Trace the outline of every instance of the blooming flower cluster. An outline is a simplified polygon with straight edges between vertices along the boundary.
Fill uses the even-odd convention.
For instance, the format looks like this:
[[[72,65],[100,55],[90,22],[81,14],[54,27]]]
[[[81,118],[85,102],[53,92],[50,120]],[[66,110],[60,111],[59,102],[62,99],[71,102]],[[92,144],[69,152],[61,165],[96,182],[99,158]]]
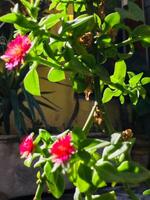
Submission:
[[[31,42],[29,38],[27,36],[17,35],[17,37],[8,44],[7,49],[5,53],[1,58],[2,59],[6,62],[6,67],[8,70],[12,70],[17,68],[19,64],[23,63],[25,55],[26,55],[28,51],[31,46]]]
[[[33,151],[35,146],[33,142],[33,134],[28,135],[30,136],[25,137],[19,146],[20,154],[21,155],[24,157],[28,157]]]
[[[72,143],[71,142],[71,135],[69,134],[65,136],[61,138],[60,138],[54,142],[50,150],[51,151],[49,151],[52,156],[52,160],[54,163],[61,164],[67,162],[70,158],[73,153],[75,153],[75,149]]]
[[[71,142],[71,135],[69,134],[63,137],[59,138],[54,142],[49,150],[49,154],[50,152],[52,162],[59,164],[63,164],[67,162],[71,157],[74,152],[75,154],[75,148]],[[19,147],[20,151],[20,154],[24,156],[24,157],[28,157],[33,151],[35,146],[33,140],[33,134],[31,134],[25,138],[22,142]]]

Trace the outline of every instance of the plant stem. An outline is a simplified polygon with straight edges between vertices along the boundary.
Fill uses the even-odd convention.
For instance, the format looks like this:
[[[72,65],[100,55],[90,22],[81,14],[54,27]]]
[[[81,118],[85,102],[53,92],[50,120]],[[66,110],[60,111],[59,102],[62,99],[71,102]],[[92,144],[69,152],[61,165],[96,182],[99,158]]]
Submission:
[[[43,183],[41,183],[43,182],[39,183],[37,188],[36,193],[33,200],[41,200],[41,196],[43,191]]]
[[[87,135],[92,125],[94,112],[96,108],[96,106],[99,104],[97,103],[99,102],[95,101],[90,113],[82,129],[82,132],[83,130],[86,134]]]
[[[99,77],[95,77],[94,80],[94,86],[95,98],[98,103],[98,105],[104,113],[104,121],[106,129],[108,135],[111,135],[114,131],[114,129],[108,114],[107,107],[104,105],[103,105],[101,101],[102,97],[100,91],[100,86]]]
[[[124,189],[127,194],[128,194],[131,199],[132,200],[139,200],[139,199],[135,194],[130,188],[127,184],[124,184]]]

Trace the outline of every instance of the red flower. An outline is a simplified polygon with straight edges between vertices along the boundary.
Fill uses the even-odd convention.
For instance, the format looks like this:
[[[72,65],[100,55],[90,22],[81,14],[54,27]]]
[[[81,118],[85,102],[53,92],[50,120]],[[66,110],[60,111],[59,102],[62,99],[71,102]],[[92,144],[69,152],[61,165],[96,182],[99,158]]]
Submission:
[[[71,142],[71,135],[69,134],[65,136],[61,138],[60,138],[56,141],[54,143],[51,148],[49,152],[50,152],[51,155],[52,153],[52,160],[53,162],[58,164],[62,164],[68,161],[73,153],[75,152],[75,149],[72,143]]]
[[[34,148],[33,138],[33,134],[28,135],[30,136],[25,137],[19,146],[20,154],[24,156],[24,157],[28,157],[28,155],[32,153]]]
[[[26,55],[28,51],[31,46],[31,42],[29,38],[26,36],[18,35],[17,37],[8,44],[7,49],[5,53],[1,58],[2,59],[6,62],[6,67],[8,70],[12,70],[18,66],[19,64],[23,63],[25,55]]]

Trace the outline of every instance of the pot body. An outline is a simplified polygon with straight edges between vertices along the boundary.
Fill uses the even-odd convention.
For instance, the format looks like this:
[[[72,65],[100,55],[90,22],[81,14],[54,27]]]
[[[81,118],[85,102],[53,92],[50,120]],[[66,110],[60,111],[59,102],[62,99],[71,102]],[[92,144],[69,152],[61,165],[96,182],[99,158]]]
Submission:
[[[36,190],[36,186],[35,181],[36,177],[36,173],[35,169],[25,167],[23,164],[23,160],[20,159],[19,150],[18,145],[19,147],[19,139],[17,136],[11,135],[0,135],[0,193],[7,196],[7,198],[13,198],[13,197],[29,195],[34,194]]]

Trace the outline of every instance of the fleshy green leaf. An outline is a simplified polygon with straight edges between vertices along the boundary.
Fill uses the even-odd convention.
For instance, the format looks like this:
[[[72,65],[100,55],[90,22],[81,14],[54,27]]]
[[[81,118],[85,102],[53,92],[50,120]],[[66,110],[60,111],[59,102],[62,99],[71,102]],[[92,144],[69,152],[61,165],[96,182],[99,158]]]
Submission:
[[[120,165],[117,169],[119,173],[119,175],[121,178],[123,182],[131,183],[132,184],[136,184],[144,181],[150,178],[150,171],[145,168],[142,166],[132,161],[124,161],[124,162],[120,164]]]
[[[142,9],[137,5],[138,4],[130,1],[128,1],[128,9],[120,8],[116,8],[115,10],[119,12],[122,17],[122,18],[129,19],[136,21],[140,21],[144,22],[144,13]]]
[[[93,185],[97,187],[98,188],[99,188],[103,187],[107,185],[105,182],[105,181],[102,180],[99,175],[96,169],[94,169],[92,177],[92,181]]]
[[[121,136],[121,133],[113,133],[111,136],[111,144],[112,144],[116,145],[120,140]]]
[[[113,92],[110,88],[106,88],[104,91],[103,95],[102,102],[105,103],[109,102],[113,97]]]
[[[138,26],[138,27],[134,29],[132,34],[135,39],[138,39],[150,45],[150,26],[148,25],[142,25]]]
[[[47,181],[46,182],[47,186],[49,190],[49,192],[51,192],[54,197],[58,199],[63,195],[65,184],[64,186],[64,181],[63,177],[59,171],[59,170],[54,171],[56,172],[52,172],[52,164],[49,162],[47,162],[44,167],[44,172],[46,176]]]
[[[59,14],[52,14],[47,16],[40,24],[40,26],[44,26],[47,28],[45,29],[50,29],[51,28],[59,22],[60,22],[60,18],[63,17],[62,13],[57,13]]]
[[[51,82],[57,82],[61,81],[65,79],[65,75],[64,71],[53,68],[51,68],[48,74],[48,80]]]
[[[90,167],[87,166],[83,164],[80,164],[78,171],[77,182],[77,187],[79,188],[80,192],[85,192],[90,188],[91,184],[92,172],[90,168]]]
[[[143,72],[140,73],[132,77],[129,81],[129,83],[131,87],[135,87],[139,82],[143,75]]]
[[[36,23],[27,19],[27,18],[20,14],[16,13],[10,13],[5,15],[1,17],[0,16],[0,21],[8,23],[16,24],[20,26],[21,27],[26,28],[31,30],[35,29],[33,30],[37,30],[38,27]]]
[[[112,13],[106,16],[104,20],[104,22],[102,26],[102,29],[105,31],[109,30],[109,29],[114,27],[116,25],[120,23],[120,14],[117,12],[113,12],[115,13]]]
[[[40,96],[41,94],[40,95],[40,90],[39,77],[37,72],[36,69],[31,69],[26,75],[24,79],[24,85],[26,90],[33,95],[35,95]]]
[[[120,95],[119,99],[121,104],[124,104],[125,100],[124,96],[122,95]]]
[[[144,195],[150,195],[150,189],[148,189],[144,191],[143,194]]]
[[[130,145],[127,143],[123,143],[121,147],[117,147],[117,149],[115,151],[108,155],[108,159],[112,159],[116,158],[122,154],[126,152],[127,152],[128,148],[129,150]]]
[[[122,83],[124,81],[126,74],[127,67],[126,66],[126,62],[125,64],[124,60],[120,60],[116,62],[115,65],[114,73],[111,77],[111,81],[114,83],[119,83],[117,82]]]
[[[32,155],[30,155],[26,158],[28,159],[25,159],[24,164],[26,167],[30,167],[32,163],[33,159]]]
[[[145,85],[150,83],[150,77],[145,77],[141,79],[142,86],[143,85]]]
[[[97,167],[97,171],[99,176],[100,176],[101,180],[103,180],[107,182],[120,182],[121,180],[119,176],[119,174],[116,169],[111,163],[107,161],[102,161],[104,162],[100,162]]]

